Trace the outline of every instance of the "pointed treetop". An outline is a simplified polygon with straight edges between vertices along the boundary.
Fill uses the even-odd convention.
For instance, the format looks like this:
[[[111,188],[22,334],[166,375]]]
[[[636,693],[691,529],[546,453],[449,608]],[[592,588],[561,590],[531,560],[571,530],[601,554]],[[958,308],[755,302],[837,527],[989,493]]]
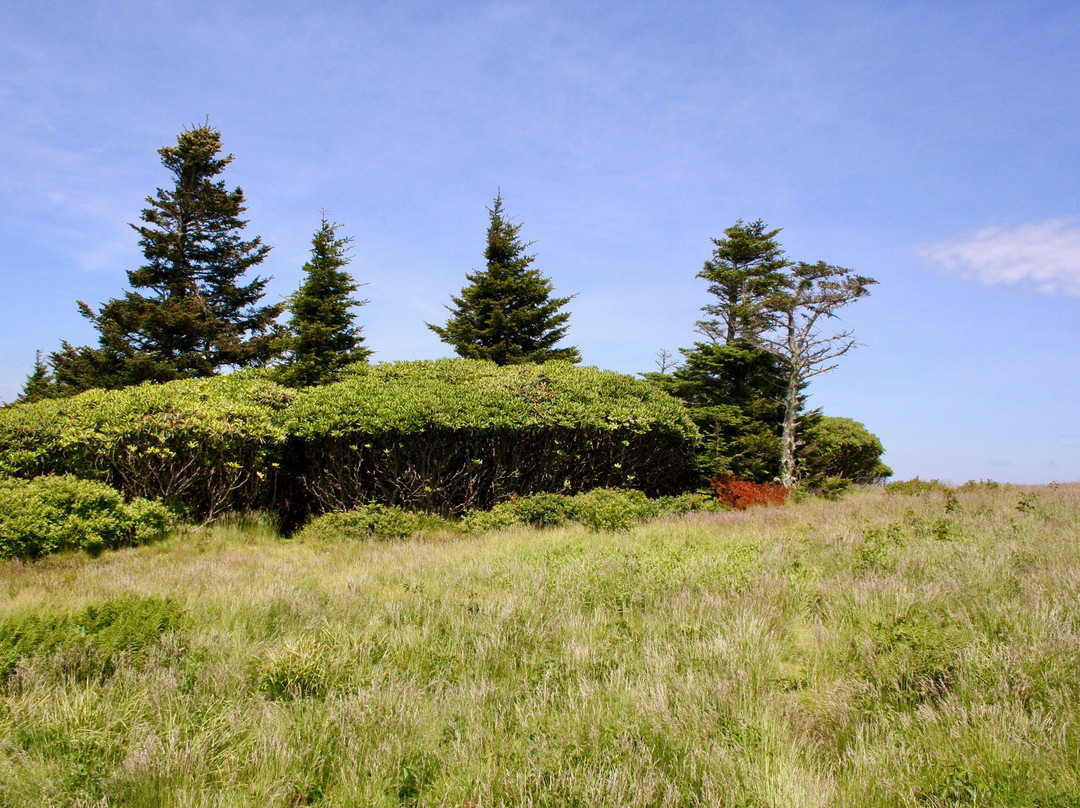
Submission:
[[[522,225],[511,222],[503,212],[503,198],[500,190],[490,207],[484,270],[465,274],[469,283],[447,308],[452,313],[445,326],[427,325],[462,357],[491,360],[499,364],[539,363],[551,360],[581,361],[576,347],[556,348],[567,332],[568,312],[559,312],[573,297],[551,298],[554,284],[537,269],[530,266],[537,256],[524,253],[531,244],[521,240],[519,236]]]

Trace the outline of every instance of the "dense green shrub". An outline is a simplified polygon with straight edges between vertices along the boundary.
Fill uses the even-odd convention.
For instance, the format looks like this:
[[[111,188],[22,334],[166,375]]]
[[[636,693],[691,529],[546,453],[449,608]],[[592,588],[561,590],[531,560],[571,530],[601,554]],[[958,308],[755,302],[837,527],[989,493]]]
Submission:
[[[0,620],[0,679],[8,677],[20,660],[44,656],[64,649],[84,652],[72,656],[74,664],[69,660],[69,673],[83,677],[89,674],[110,674],[120,656],[137,657],[154,644],[167,632],[182,629],[185,621],[183,607],[172,598],[150,597],[122,594],[101,603],[89,605],[77,613],[68,613],[37,609]]]
[[[449,359],[361,366],[342,382],[301,392],[288,409],[286,427],[291,435],[296,467],[304,469],[301,489],[311,498],[314,511],[341,510],[369,500],[444,513],[489,507],[510,494],[527,495],[546,491],[572,493],[597,487],[631,487],[655,494],[682,491],[691,477],[690,460],[698,434],[680,403],[629,376],[561,363],[504,367],[489,362]]]
[[[172,516],[162,504],[141,499],[126,503],[119,492],[105,484],[73,477],[46,475],[30,481],[8,478],[0,480],[0,557],[36,558],[63,550],[82,549],[92,554],[108,549],[145,543],[164,534],[172,526]]]
[[[659,507],[655,500],[649,500],[641,491],[614,490],[601,488],[584,493],[576,498],[575,519],[588,528],[599,531],[615,531],[628,530],[634,522],[659,515]]]
[[[705,494],[693,493],[650,499],[638,490],[596,489],[572,496],[546,493],[525,497],[508,499],[488,510],[471,510],[462,518],[461,527],[465,532],[480,533],[522,525],[539,526],[555,526],[575,521],[595,530],[626,530],[635,522],[664,515],[678,515],[701,510],[715,510],[721,507],[716,499]]]
[[[911,496],[917,496],[928,493],[934,493],[951,491],[952,487],[939,480],[924,480],[917,477],[910,480],[890,482],[884,487],[889,494],[899,494]]]
[[[817,479],[810,489],[814,494],[827,499],[834,500],[838,499],[851,488],[852,482],[849,478],[830,476]]]
[[[344,512],[330,512],[311,519],[295,537],[302,540],[347,539],[379,539],[406,538],[428,527],[439,525],[442,521],[428,515],[408,512],[396,506],[388,506],[372,503]]]
[[[805,486],[827,492],[839,487],[835,480],[842,479],[855,484],[876,484],[892,475],[892,470],[880,460],[884,450],[880,440],[860,423],[848,418],[825,416],[808,418],[801,437],[803,445],[800,451],[799,476]]]
[[[113,391],[92,390],[69,399],[43,401],[0,410],[0,471],[21,477],[67,473],[108,482],[130,497],[145,497],[183,505],[198,517],[209,518],[231,509],[240,510],[269,505],[274,497],[279,455],[286,440],[279,413],[294,394],[256,373],[246,372],[205,379],[141,385]]]
[[[44,474],[68,474],[109,483],[128,496],[159,499],[206,520],[231,510],[270,509],[283,516],[286,530],[300,524],[309,513],[343,511],[371,502],[445,514],[489,507],[513,494],[522,497],[542,492],[575,493],[599,487],[634,488],[654,496],[684,491],[692,479],[692,458],[699,434],[680,403],[645,383],[624,375],[560,363],[505,367],[488,362],[458,359],[352,366],[338,383],[296,392],[275,384],[264,373],[250,372],[107,391],[93,390],[68,399],[41,401],[0,410],[0,472],[27,479]]]

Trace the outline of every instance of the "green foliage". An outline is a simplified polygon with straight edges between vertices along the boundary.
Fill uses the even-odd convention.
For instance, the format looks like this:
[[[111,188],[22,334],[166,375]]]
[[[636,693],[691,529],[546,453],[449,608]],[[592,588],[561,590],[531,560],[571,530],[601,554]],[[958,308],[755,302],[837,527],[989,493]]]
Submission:
[[[48,364],[43,360],[42,351],[37,350],[34,367],[28,376],[20,395],[16,398],[15,403],[27,403],[55,397],[58,393],[56,385]]]
[[[715,250],[697,277],[707,280],[714,301],[701,308],[710,318],[697,322],[697,330],[709,340],[682,351],[685,362],[671,375],[649,373],[649,379],[688,404],[704,437],[699,463],[702,483],[716,476],[732,475],[755,482],[769,482],[779,472],[783,410],[778,394],[782,387],[784,365],[775,357],[754,345],[759,336],[773,325],[775,314],[770,302],[783,284],[788,263],[776,239],[780,229],[771,230],[760,220],[748,224],[740,220],[725,230],[723,239],[712,239]]]
[[[811,487],[813,493],[826,499],[834,500],[839,498],[850,489],[852,482],[850,479],[837,476],[830,476],[815,480]]]
[[[258,679],[258,689],[270,699],[283,701],[297,699],[324,697],[335,681],[335,673],[339,672],[341,651],[321,639],[311,640],[303,639],[299,641],[285,644],[271,651],[262,665]]]
[[[709,282],[709,291],[716,301],[703,307],[703,311],[715,318],[697,323],[699,330],[714,340],[726,345],[752,342],[755,337],[772,325],[774,314],[771,307],[771,298],[784,282],[789,263],[775,238],[781,229],[770,230],[761,219],[751,223],[740,220],[725,230],[723,239],[712,238],[715,249],[711,258],[697,276]]]
[[[299,540],[369,539],[383,539],[406,538],[438,521],[433,517],[404,511],[399,507],[371,503],[343,512],[334,512],[323,514],[309,521],[295,537]]]
[[[733,474],[749,481],[764,482],[774,479],[779,470],[782,409],[776,395],[780,369],[775,357],[745,344],[697,343],[693,349],[683,351],[685,362],[671,374],[646,373],[647,380],[686,404],[703,437],[697,460],[702,480]]]
[[[505,367],[473,360],[451,359],[387,364],[361,369],[336,384],[306,390],[297,395],[287,413],[286,428],[304,454],[303,488],[311,494],[315,511],[345,510],[361,502],[376,501],[415,509],[446,512],[488,507],[511,494],[526,495],[543,491],[572,493],[597,487],[632,487],[656,494],[684,490],[690,476],[690,456],[698,433],[679,404],[647,384],[627,376],[561,363]]]
[[[959,651],[973,641],[971,635],[944,616],[928,614],[925,609],[916,608],[909,612],[878,621],[871,627],[857,647],[858,666],[862,669],[867,680],[873,687],[873,699],[885,699],[895,707],[910,709],[924,702],[944,699],[955,680],[955,672],[960,664]]]
[[[874,280],[831,265],[788,261],[775,238],[781,230],[771,230],[760,220],[748,224],[740,220],[726,231],[723,239],[713,239],[714,253],[697,277],[707,280],[715,301],[701,308],[712,318],[697,322],[698,331],[709,340],[682,351],[686,362],[672,374],[648,374],[648,378],[689,405],[705,438],[698,461],[704,478],[733,475],[752,482],[766,482],[777,477],[789,489],[797,482],[796,466],[804,439],[799,433],[809,379],[836,366],[828,363],[856,345],[849,331],[823,336],[819,325],[834,316],[839,309],[866,295]],[[844,471],[818,470],[819,478],[852,476]]]
[[[485,270],[465,275],[470,284],[462,289],[460,297],[453,297],[454,308],[447,307],[452,314],[445,326],[427,325],[445,342],[453,346],[458,355],[464,358],[490,360],[500,365],[546,362],[552,360],[581,361],[576,347],[556,348],[567,332],[568,313],[559,311],[571,298],[552,298],[553,283],[538,270],[530,267],[536,256],[524,254],[529,245],[518,237],[522,225],[512,223],[504,216],[501,191],[489,212]]]
[[[99,331],[100,348],[74,348],[66,343],[50,357],[59,391],[69,393],[96,387],[116,388],[140,382],[211,376],[224,368],[263,365],[277,354],[277,319],[283,305],[258,306],[268,280],[258,277],[245,284],[242,276],[263,261],[269,250],[258,237],[244,241],[240,234],[247,222],[241,218],[245,209],[242,189],[227,190],[224,181],[215,179],[234,158],[218,156],[221,148],[220,132],[206,124],[181,131],[176,146],[160,148],[161,161],[174,177],[173,189],[158,189],[141,215],[142,224],[135,227],[147,263],[127,274],[133,291],[108,302],[96,313],[80,300],[80,309]]]
[[[879,459],[884,451],[879,439],[865,428],[862,424],[847,418],[820,416],[807,419],[802,434],[803,446],[800,452],[800,477],[803,483],[813,489],[836,488],[840,479],[856,484],[872,484],[880,482],[892,474],[892,470]]]
[[[273,498],[278,459],[286,438],[279,414],[294,393],[251,371],[202,380],[185,380],[163,385],[141,385],[113,391],[93,390],[69,399],[44,401],[0,410],[0,472],[23,477],[59,472],[106,481],[131,497],[145,497],[185,506],[195,515],[207,519],[229,510],[242,510],[263,505]]]
[[[910,496],[919,496],[925,494],[952,491],[951,486],[939,480],[924,480],[917,477],[910,480],[890,482],[884,487],[889,494],[898,494]]]
[[[657,516],[659,511],[655,502],[650,500],[640,491],[601,489],[586,492],[576,497],[575,508],[575,519],[588,528],[597,531],[626,531],[637,521]]]
[[[162,536],[172,525],[172,516],[162,504],[141,499],[126,504],[118,491],[104,484],[67,476],[42,476],[30,481],[11,478],[0,479],[0,558],[16,558],[31,559],[66,550],[82,549],[94,555],[103,550],[146,543]]]
[[[21,661],[66,651],[67,670],[60,672],[80,678],[112,674],[120,658],[138,659],[167,632],[182,630],[187,624],[184,610],[177,600],[155,596],[143,597],[131,594],[121,594],[99,603],[92,604],[75,613],[46,610],[25,611],[0,620],[0,679],[8,677]]]
[[[360,288],[344,268],[350,262],[347,253],[351,239],[337,237],[338,224],[332,223],[324,217],[314,236],[311,257],[304,267],[305,279],[298,290],[288,301],[290,316],[286,341],[288,348],[285,363],[279,372],[282,382],[291,386],[302,387],[333,382],[347,364],[366,360],[372,352],[362,344],[361,328],[354,325],[355,316],[351,308],[365,305],[369,301],[359,301],[350,296]]]
[[[641,491],[600,488],[571,496],[551,493],[543,493],[525,497],[515,497],[501,503],[488,510],[473,510],[465,514],[461,522],[461,529],[468,533],[481,533],[521,526],[545,527],[577,522],[593,530],[602,531],[621,531],[629,529],[634,523],[664,515],[680,515],[696,511],[719,509],[716,499],[705,494],[693,493],[649,499]]]
[[[508,502],[500,504],[496,508],[506,508],[514,513],[517,523],[540,527],[559,526],[577,518],[579,496],[572,497],[553,493],[539,493],[528,497],[516,498]]]
[[[207,520],[231,510],[273,508],[295,527],[310,512],[342,511],[370,502],[445,513],[489,506],[511,494],[527,495],[544,491],[573,493],[597,487],[634,487],[654,495],[684,491],[692,477],[691,457],[698,433],[680,403],[631,377],[561,363],[499,367],[493,363],[459,359],[350,366],[342,381],[297,392],[274,383],[264,371],[247,371],[211,378],[88,392],[69,398],[0,409],[0,473],[26,478],[64,472],[110,483],[130,497],[157,498]]]

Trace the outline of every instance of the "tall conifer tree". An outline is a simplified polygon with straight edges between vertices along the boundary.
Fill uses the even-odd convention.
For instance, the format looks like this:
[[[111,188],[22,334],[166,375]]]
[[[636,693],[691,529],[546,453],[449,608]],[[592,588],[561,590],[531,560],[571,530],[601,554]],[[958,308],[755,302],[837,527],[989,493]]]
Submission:
[[[775,478],[780,467],[782,408],[777,398],[783,384],[782,362],[755,344],[758,336],[773,325],[776,315],[771,301],[783,285],[789,263],[776,239],[780,229],[771,230],[760,220],[748,223],[740,220],[725,230],[722,238],[713,238],[714,252],[697,276],[709,283],[708,290],[715,298],[701,309],[710,318],[696,322],[698,332],[707,339],[681,351],[685,363],[671,374],[646,374],[649,378],[688,405],[707,442],[700,460],[705,475],[733,473],[748,479],[766,481]]]
[[[218,176],[233,159],[232,155],[220,157],[220,132],[206,124],[182,131],[175,146],[159,149],[162,162],[174,177],[174,187],[157,191],[141,214],[142,224],[134,225],[147,263],[127,273],[132,290],[108,302],[97,312],[80,300],[80,310],[99,329],[99,348],[73,348],[69,345],[50,356],[58,384],[69,392],[93,386],[117,387],[142,381],[209,376],[224,369],[263,365],[280,350],[278,318],[284,304],[259,306],[268,279],[257,277],[245,283],[244,275],[264,260],[270,249],[258,238],[242,239],[244,200],[242,189],[229,190]]]
[[[354,325],[355,315],[353,308],[365,305],[368,301],[357,300],[350,295],[361,287],[344,268],[350,261],[347,253],[351,238],[337,238],[338,224],[330,222],[324,214],[320,227],[313,236],[311,259],[304,265],[305,279],[287,304],[290,314],[287,337],[288,353],[281,375],[282,381],[294,386],[308,386],[332,382],[345,365],[366,360],[373,352],[362,344],[361,327]]]
[[[466,274],[469,285],[465,286],[458,297],[452,297],[453,307],[447,307],[451,314],[445,326],[427,325],[462,357],[491,360],[501,365],[539,363],[551,360],[581,361],[577,347],[555,347],[566,335],[569,312],[559,312],[573,297],[551,298],[554,284],[537,269],[530,266],[536,257],[525,252],[530,245],[518,238],[522,225],[510,222],[503,213],[503,199],[500,191],[490,209],[485,256],[487,262],[485,270]]]

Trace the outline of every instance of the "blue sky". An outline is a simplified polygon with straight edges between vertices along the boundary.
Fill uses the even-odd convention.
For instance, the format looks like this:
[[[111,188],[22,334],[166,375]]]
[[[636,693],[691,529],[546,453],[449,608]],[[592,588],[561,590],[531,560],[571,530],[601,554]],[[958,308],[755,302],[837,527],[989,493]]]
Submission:
[[[1080,479],[1080,81],[1080,3],[1070,2],[410,2],[0,2],[0,400],[16,397],[39,349],[95,342],[95,331],[77,314],[76,298],[95,305],[122,294],[141,257],[132,228],[147,196],[170,180],[155,151],[209,116],[235,160],[223,177],[246,191],[250,232],[274,247],[260,274],[273,276],[267,299],[277,301],[296,289],[323,208],[354,240],[352,271],[371,302],[358,313],[376,360],[430,358],[451,353],[423,323],[442,321],[467,272],[481,267],[488,206],[498,189],[559,295],[573,294],[570,337],[586,363],[629,373],[653,370],[657,351],[691,346],[700,307],[710,301],[698,273],[715,237],[740,218],[784,228],[779,239],[792,259],[836,263],[879,280],[871,296],[845,311],[842,322],[864,345],[812,385],[811,405],[861,421],[881,437],[897,476],[1036,482]]]

